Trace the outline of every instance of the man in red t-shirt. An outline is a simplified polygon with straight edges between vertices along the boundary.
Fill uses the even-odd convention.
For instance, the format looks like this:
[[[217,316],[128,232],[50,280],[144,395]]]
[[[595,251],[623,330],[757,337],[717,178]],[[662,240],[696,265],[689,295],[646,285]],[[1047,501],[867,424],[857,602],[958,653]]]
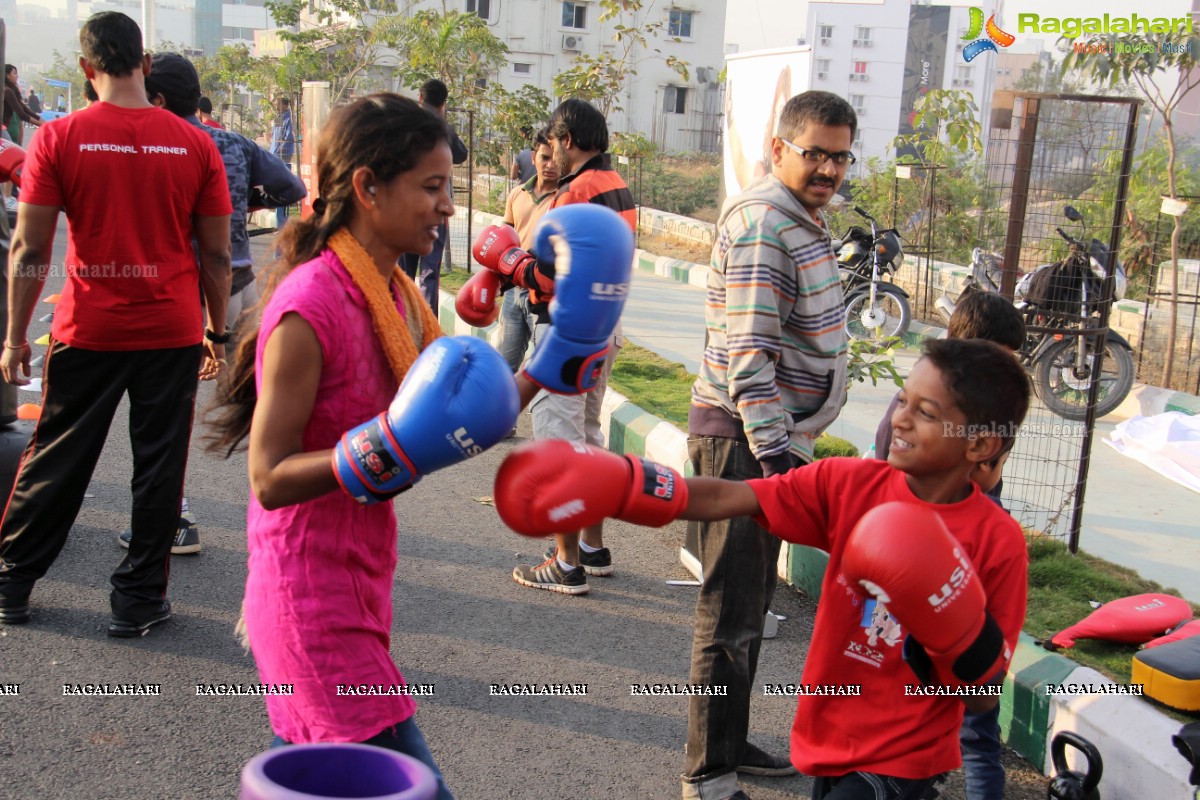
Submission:
[[[137,25],[123,13],[105,12],[90,17],[81,31],[81,67],[99,95],[99,103],[42,127],[25,161],[20,212],[10,260],[9,316],[0,372],[8,383],[28,384],[31,351],[26,332],[52,260],[52,244],[60,208],[66,211],[69,237],[64,264],[67,281],[55,314],[43,378],[43,410],[0,524],[0,623],[17,624],[29,621],[29,594],[64,546],[121,399],[129,394],[133,476],[132,540],[127,555],[112,576],[110,636],[138,636],[171,616],[166,593],[170,549],[180,506],[198,378],[215,379],[224,363],[225,319],[230,287],[230,200],[222,158],[208,135],[148,102],[143,81],[151,68]]]

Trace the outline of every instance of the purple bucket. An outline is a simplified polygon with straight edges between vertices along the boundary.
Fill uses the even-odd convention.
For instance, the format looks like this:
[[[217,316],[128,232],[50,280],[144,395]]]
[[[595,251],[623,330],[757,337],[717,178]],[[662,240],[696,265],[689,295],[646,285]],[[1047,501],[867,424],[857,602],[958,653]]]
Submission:
[[[253,757],[242,770],[240,800],[327,800],[347,798],[362,800],[432,800],[438,790],[432,770],[417,759],[391,750],[363,744],[304,744],[275,748]]]

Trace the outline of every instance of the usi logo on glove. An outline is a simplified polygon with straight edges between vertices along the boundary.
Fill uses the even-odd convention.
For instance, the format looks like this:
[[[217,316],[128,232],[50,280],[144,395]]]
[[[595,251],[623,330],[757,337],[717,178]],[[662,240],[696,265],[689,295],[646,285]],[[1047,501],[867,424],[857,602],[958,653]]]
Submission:
[[[938,611],[959,594],[964,587],[968,584],[971,578],[973,569],[970,562],[959,548],[954,548],[954,555],[959,562],[950,575],[948,579],[939,590],[929,596],[928,601],[933,608]]]
[[[628,291],[628,283],[611,283],[593,282],[591,289],[592,295],[600,297],[625,297]]]
[[[483,452],[483,448],[475,443],[468,433],[465,427],[461,427],[453,432],[454,439],[461,448],[470,456],[474,456]]]
[[[643,494],[665,500],[671,500],[675,495],[676,490],[674,473],[655,463],[644,459],[639,459],[643,465]]]

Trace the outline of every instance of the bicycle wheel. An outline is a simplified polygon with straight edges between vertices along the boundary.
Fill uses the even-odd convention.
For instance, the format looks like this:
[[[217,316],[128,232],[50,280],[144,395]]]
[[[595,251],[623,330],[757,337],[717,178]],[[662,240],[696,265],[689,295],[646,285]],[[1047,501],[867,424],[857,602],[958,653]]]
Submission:
[[[1075,364],[1080,337],[1065,338],[1049,347],[1035,365],[1034,382],[1038,394],[1042,401],[1053,413],[1070,420],[1082,420],[1086,417],[1088,394],[1095,367],[1094,339],[1087,339],[1087,352],[1081,368]],[[1132,387],[1134,375],[1134,363],[1128,349],[1112,341],[1106,341],[1101,371],[1097,378],[1099,382],[1096,417],[1102,417],[1114,411],[1124,400]]]
[[[907,331],[911,321],[911,310],[907,299],[899,289],[889,284],[879,284],[876,289],[876,299],[874,304],[870,303],[869,291],[854,296],[846,305],[845,329],[850,337],[855,340],[877,342],[892,337],[902,337]]]

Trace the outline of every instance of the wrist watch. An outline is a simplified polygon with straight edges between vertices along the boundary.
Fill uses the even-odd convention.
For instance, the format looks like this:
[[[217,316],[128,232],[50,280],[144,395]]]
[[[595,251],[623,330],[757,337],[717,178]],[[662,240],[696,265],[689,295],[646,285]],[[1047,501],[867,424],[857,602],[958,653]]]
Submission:
[[[205,328],[204,335],[205,339],[215,344],[219,344],[223,345],[229,342],[231,338],[231,333],[227,328],[221,335]]]

